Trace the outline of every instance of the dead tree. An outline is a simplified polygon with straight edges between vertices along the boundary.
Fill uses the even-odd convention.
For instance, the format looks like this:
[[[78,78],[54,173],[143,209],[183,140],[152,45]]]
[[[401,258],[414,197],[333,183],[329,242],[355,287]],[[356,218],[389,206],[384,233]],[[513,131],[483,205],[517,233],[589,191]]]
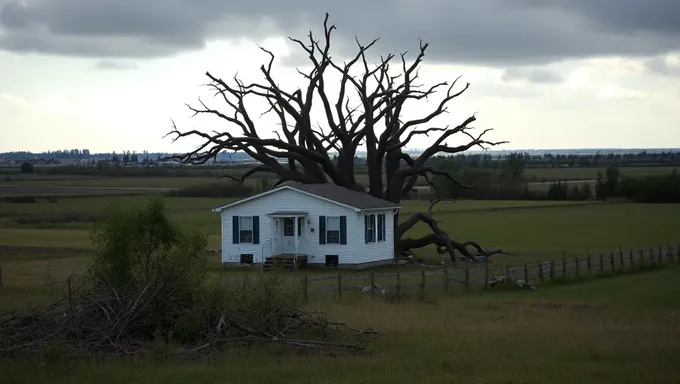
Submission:
[[[318,42],[310,30],[306,42],[293,38],[289,39],[307,53],[312,69],[307,73],[297,70],[305,79],[305,87],[290,91],[282,89],[272,75],[274,53],[260,47],[269,57],[268,63],[259,68],[265,80],[260,83],[247,83],[235,76],[230,82],[206,72],[210,81],[207,85],[224,104],[220,109],[211,107],[199,99],[199,106],[187,105],[194,115],[211,115],[224,121],[225,129],[221,132],[206,133],[198,130],[182,131],[173,123],[173,141],[185,137],[200,137],[204,143],[193,151],[172,157],[186,163],[205,163],[223,151],[242,151],[260,163],[235,180],[242,182],[257,173],[270,173],[279,179],[275,185],[288,181],[307,183],[332,183],[398,203],[411,191],[419,178],[423,178],[435,189],[431,176],[445,177],[465,189],[475,186],[462,184],[452,174],[433,165],[431,160],[435,155],[459,153],[475,147],[486,148],[504,143],[487,141],[484,137],[491,128],[473,136],[471,124],[477,119],[473,115],[455,125],[436,126],[433,120],[447,113],[448,104],[468,90],[469,83],[457,87],[459,79],[426,87],[416,84],[428,44],[421,41],[416,58],[409,63],[404,52],[397,60],[394,55],[383,56],[377,64],[369,65],[366,53],[379,39],[365,45],[356,40],[358,51],[351,60],[340,65],[330,56],[331,36],[335,26],[328,24],[329,15],[325,14],[323,38]],[[475,249],[477,254],[488,255],[504,253],[500,250],[484,249],[474,241],[459,242],[453,239],[440,227],[430,212],[416,214],[402,222],[395,220],[395,256],[405,251],[434,244],[440,254],[448,253],[454,262],[456,250],[464,257],[472,257],[470,250]],[[258,124],[254,112],[245,106],[250,98],[265,101],[270,108],[264,113],[273,113],[278,117],[280,128],[275,138],[262,138],[264,128]],[[437,96],[442,95],[429,112],[417,118],[404,121],[403,112],[411,104]],[[415,136],[439,134],[419,157],[414,158],[402,151]],[[355,175],[355,156],[361,144],[367,150],[368,186],[359,185]],[[433,232],[421,238],[406,237],[407,231],[419,222],[425,222]],[[326,89],[326,74],[339,74],[339,93],[333,98]],[[311,111],[314,103],[320,104],[324,127],[317,127]],[[453,137],[466,139],[464,144],[451,146],[446,142]],[[397,73],[393,73],[391,67],[396,60]]]

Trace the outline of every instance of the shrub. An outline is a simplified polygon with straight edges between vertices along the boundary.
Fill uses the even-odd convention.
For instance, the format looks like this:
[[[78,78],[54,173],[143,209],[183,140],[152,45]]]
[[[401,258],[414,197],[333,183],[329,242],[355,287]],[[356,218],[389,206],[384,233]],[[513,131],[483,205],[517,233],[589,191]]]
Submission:
[[[34,173],[34,165],[28,162],[23,162],[20,167],[21,173]]]
[[[92,234],[92,239],[96,249],[90,273],[98,280],[105,282],[123,293],[142,289],[146,283],[158,281],[165,281],[179,286],[191,291],[201,286],[206,272],[204,259],[201,254],[207,245],[206,237],[198,233],[185,233],[168,218],[163,201],[159,199],[153,199],[144,207],[134,207],[128,211],[114,205],[107,207],[107,219],[100,228],[95,228]]]

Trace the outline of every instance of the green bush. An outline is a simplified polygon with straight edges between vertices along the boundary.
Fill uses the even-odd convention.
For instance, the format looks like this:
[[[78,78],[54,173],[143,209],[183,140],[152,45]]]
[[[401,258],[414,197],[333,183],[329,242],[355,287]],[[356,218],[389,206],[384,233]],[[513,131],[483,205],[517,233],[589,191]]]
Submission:
[[[201,287],[206,271],[205,261],[202,254],[207,245],[207,237],[198,233],[185,233],[168,218],[163,201],[159,199],[153,199],[144,207],[132,207],[128,211],[112,204],[106,209],[107,217],[103,224],[92,232],[92,239],[96,249],[90,272],[95,279],[104,282],[122,293],[140,290],[146,284],[161,281],[176,285],[190,293]]]

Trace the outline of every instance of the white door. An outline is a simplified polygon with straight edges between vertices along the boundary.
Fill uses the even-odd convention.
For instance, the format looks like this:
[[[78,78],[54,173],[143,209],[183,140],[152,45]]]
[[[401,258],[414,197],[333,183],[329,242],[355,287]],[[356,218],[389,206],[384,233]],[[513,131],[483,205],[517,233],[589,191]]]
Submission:
[[[280,230],[282,234],[281,239],[281,245],[282,253],[295,253],[296,247],[296,239],[300,239],[303,232],[303,228],[304,220],[301,216],[297,218],[298,226],[298,237],[295,236],[295,222],[296,218],[292,217],[286,217],[281,220],[283,224]]]

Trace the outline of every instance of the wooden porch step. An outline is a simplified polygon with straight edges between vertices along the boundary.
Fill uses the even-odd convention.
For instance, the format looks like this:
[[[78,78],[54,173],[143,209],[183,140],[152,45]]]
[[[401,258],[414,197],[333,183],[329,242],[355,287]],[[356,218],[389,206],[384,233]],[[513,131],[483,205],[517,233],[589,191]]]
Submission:
[[[295,262],[295,256],[291,254],[281,254],[267,257],[263,265],[263,270],[270,271],[279,268],[292,271],[301,267],[305,266],[307,262],[307,255],[298,255],[297,260],[297,265]]]

